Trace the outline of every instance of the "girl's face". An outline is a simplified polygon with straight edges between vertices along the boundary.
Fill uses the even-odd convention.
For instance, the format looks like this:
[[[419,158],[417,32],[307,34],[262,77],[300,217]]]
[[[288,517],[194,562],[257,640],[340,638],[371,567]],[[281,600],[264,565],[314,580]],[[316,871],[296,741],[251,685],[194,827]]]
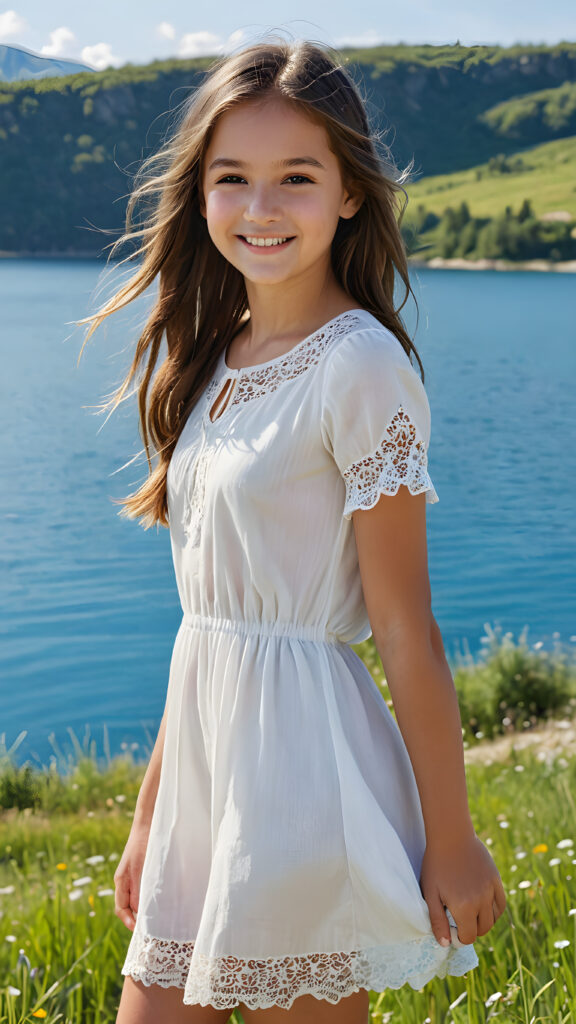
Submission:
[[[309,284],[311,274],[318,273],[319,284],[323,282],[330,265],[330,248],[340,217],[351,218],[362,203],[344,191],[338,159],[330,149],[326,131],[280,98],[274,97],[261,101],[247,101],[221,115],[216,125],[204,159],[200,208],[212,240],[223,256],[251,282],[266,285],[294,282],[304,274]],[[262,239],[280,240],[280,244],[262,245]]]

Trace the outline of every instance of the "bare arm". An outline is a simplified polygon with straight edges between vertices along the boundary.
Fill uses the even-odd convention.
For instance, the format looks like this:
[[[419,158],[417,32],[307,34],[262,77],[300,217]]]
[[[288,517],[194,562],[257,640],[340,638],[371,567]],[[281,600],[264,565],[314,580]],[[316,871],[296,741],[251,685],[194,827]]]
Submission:
[[[437,938],[451,936],[443,906],[448,906],[457,921],[460,939],[467,943],[489,930],[505,907],[505,897],[498,871],[487,850],[476,836],[468,803],[460,713],[452,676],[446,659],[440,631],[432,613],[427,560],[425,494],[412,495],[403,484],[396,495],[383,495],[373,509],[355,511],[353,517],[364,596],[372,630],[392,697],[397,721],[411,760],[420,796],[427,840],[421,883]]]
[[[134,824],[137,828],[141,826],[149,827],[154,808],[159,785],[166,726],[167,711],[166,707],[158,731],[157,739],[139,791],[134,814]]]
[[[139,904],[140,881],[148,842],[152,817],[158,791],[165,734],[167,713],[165,707],[154,748],[140,788],[130,834],[121,858],[114,874],[115,894],[115,913],[129,930],[133,931]]]

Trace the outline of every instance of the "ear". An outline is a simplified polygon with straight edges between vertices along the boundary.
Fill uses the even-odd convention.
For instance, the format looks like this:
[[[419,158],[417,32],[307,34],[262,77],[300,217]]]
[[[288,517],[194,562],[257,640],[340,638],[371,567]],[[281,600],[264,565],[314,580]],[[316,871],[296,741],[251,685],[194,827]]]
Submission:
[[[347,192],[340,207],[340,217],[347,219],[352,218],[360,208],[365,198],[363,194],[359,193],[353,194]]]

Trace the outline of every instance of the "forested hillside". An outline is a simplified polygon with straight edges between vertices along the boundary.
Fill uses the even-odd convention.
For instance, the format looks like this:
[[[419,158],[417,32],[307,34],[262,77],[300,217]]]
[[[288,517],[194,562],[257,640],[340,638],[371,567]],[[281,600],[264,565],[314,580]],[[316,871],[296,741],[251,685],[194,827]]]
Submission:
[[[121,232],[132,175],[143,157],[157,148],[170,126],[176,107],[199,82],[213,58],[159,61],[146,65],[126,65],[119,69],[31,81],[0,84],[0,185],[4,201],[0,210],[0,250],[6,252],[98,253]],[[359,83],[375,127],[387,130],[386,139],[399,166],[404,166],[414,157],[416,178],[461,172],[498,157],[505,158],[540,143],[576,135],[576,43],[562,43],[555,46],[476,47],[448,46],[396,46],[343,51],[355,80]]]

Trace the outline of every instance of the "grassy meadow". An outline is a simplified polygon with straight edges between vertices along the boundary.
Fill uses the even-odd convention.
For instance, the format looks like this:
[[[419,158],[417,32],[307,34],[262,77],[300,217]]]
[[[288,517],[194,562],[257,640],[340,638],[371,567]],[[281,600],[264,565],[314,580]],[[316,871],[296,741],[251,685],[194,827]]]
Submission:
[[[136,762],[129,748],[121,756],[100,758],[88,735],[82,744],[73,734],[74,750],[65,763],[61,754],[40,770],[14,763],[14,747],[0,751],[0,1024],[21,1024],[43,1020],[48,1024],[110,1024],[115,1018],[123,980],[120,971],[131,934],[114,915],[113,874],[127,838],[145,764]],[[466,764],[470,803],[477,833],[490,849],[499,868],[508,898],[507,909],[492,930],[475,943],[481,964],[462,978],[435,979],[419,992],[409,987],[370,995],[374,1024],[437,1024],[441,1022],[476,1024],[486,1021],[567,1024],[576,1020],[576,752],[515,749],[513,742],[505,759]],[[525,733],[551,716],[568,724],[576,701],[573,651],[558,645],[549,653],[539,645],[490,631],[481,659],[464,658],[453,670],[461,705],[466,750],[492,748],[488,737]],[[369,643],[359,648],[387,700],[389,696],[375,650]],[[230,1020],[242,1024],[239,1013]]]
[[[410,222],[417,205],[421,203],[431,212],[441,216],[447,206],[456,207],[466,201],[473,216],[491,218],[504,214],[507,205],[518,209],[525,199],[529,199],[536,215],[541,216],[558,210],[567,211],[576,220],[576,137],[569,137],[538,145],[511,156],[499,164],[487,162],[459,172],[424,177],[406,186],[409,200],[405,215],[406,223]],[[497,170],[498,165],[507,170]]]

